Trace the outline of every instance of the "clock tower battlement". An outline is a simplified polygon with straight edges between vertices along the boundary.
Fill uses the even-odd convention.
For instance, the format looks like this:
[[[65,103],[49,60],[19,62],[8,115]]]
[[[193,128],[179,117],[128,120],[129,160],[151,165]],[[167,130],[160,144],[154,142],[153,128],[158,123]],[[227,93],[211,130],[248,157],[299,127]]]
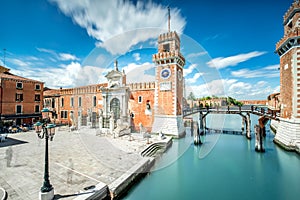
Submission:
[[[176,31],[171,31],[173,32],[169,32],[161,34],[158,38],[158,53],[154,54],[152,58],[153,62],[157,64],[158,65],[162,65],[166,64],[175,63],[176,62],[182,69],[185,64],[185,59],[181,53],[180,50],[180,39]]]

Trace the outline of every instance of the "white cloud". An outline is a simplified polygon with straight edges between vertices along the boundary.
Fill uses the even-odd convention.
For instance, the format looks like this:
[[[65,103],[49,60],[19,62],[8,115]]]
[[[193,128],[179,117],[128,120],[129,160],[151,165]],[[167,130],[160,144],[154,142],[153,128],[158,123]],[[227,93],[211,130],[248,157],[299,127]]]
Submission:
[[[193,77],[191,78],[186,79],[186,83],[188,84],[192,84],[197,82],[197,81],[200,77],[200,76],[204,74],[201,73],[195,73]]]
[[[147,74],[146,71],[155,68],[155,64],[147,62],[142,64],[130,63],[126,66],[121,69],[125,71],[125,72],[127,80],[127,83],[147,82],[150,82],[155,81],[155,76],[150,74]]]
[[[275,65],[270,65],[263,68],[265,70],[279,70],[280,66],[281,65],[277,64]]]
[[[184,68],[183,71],[183,75],[184,77],[193,72],[193,71],[197,66],[197,64],[191,64],[188,68]]]
[[[6,60],[11,63],[20,67],[27,67],[32,65],[32,63],[30,62],[26,62],[19,59],[14,58],[10,58]]]
[[[53,61],[51,62],[56,62],[57,60],[62,61],[77,61],[81,60],[74,55],[69,53],[58,53],[55,51],[51,49],[41,48],[36,48],[38,51],[50,54],[54,57],[50,57],[49,60]]]
[[[279,77],[280,74],[279,73],[278,66],[280,65],[271,65],[273,66],[269,66],[255,70],[245,69],[241,69],[236,71],[232,71],[231,74],[232,75],[236,77],[245,78],[252,78],[263,77],[270,78],[275,77]]]
[[[50,49],[42,48],[36,48],[38,51],[51,54],[55,56],[56,54],[56,52]]]
[[[66,61],[71,60],[72,61],[79,60],[79,58],[78,58],[74,55],[67,53],[59,53],[59,59],[62,61]]]
[[[206,63],[210,66],[208,67],[220,69],[225,68],[231,66],[235,66],[240,63],[243,62],[244,62],[252,58],[265,54],[267,52],[262,52],[254,51],[249,53],[243,54],[239,54],[234,56],[226,57],[221,57],[215,58],[208,62]]]
[[[129,31],[146,28],[152,28],[167,29],[167,8],[150,1],[146,3],[138,0],[135,4],[131,1],[115,0],[114,1],[108,0],[103,1],[81,0],[66,1],[64,0],[48,0],[55,3],[56,3],[60,10],[66,15],[71,17],[75,23],[86,29],[87,33],[98,41],[97,45],[105,48],[113,54],[123,53],[129,50],[134,45],[152,38],[157,38],[158,33],[154,31],[134,31],[133,34],[127,34],[123,37],[118,37],[118,35],[123,34]],[[186,22],[184,18],[180,15],[180,10],[176,8],[171,8],[171,29],[180,33],[183,32]],[[117,43],[112,43],[106,44],[111,38],[117,36]]]
[[[134,53],[133,56],[135,60],[135,61],[139,61],[141,59],[140,54],[141,53]]]
[[[99,83],[106,82],[106,80],[102,75],[104,69],[92,66],[81,66],[81,64],[77,62],[72,62],[66,65],[62,64],[60,68],[49,66],[47,66],[47,70],[40,68],[33,68],[28,66],[24,67],[20,70],[13,69],[10,71],[14,74],[22,76],[28,78],[41,81],[45,83],[45,86],[52,88],[57,88],[61,87],[65,88],[95,84]]]
[[[189,54],[185,57],[188,59],[194,58],[197,57],[204,55],[205,55],[209,52],[203,51],[202,52],[192,53]]]
[[[191,86],[187,86],[187,92],[185,93],[189,94],[189,92],[193,92],[194,93],[196,97],[210,96],[214,95],[219,96],[230,96],[237,99],[241,100],[246,99],[266,99],[268,95],[279,91],[279,86],[273,87],[268,84],[268,82],[264,81],[260,81],[257,83],[251,83],[247,82],[239,81],[236,79],[217,79],[219,80],[214,80],[208,83],[195,86],[195,85]]]

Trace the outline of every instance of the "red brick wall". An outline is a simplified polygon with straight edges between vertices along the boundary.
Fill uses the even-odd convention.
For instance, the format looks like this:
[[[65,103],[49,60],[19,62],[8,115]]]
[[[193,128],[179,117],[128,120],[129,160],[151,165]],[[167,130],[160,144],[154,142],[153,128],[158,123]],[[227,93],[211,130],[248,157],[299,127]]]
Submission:
[[[292,64],[291,60],[293,55],[296,50],[292,49],[280,58],[280,90],[282,102],[283,106],[282,105],[281,116],[283,118],[291,118],[292,114],[292,107],[293,87],[293,81],[292,68]],[[288,66],[287,70],[284,66]]]
[[[163,68],[159,66],[158,68],[157,66],[157,72],[156,79],[158,82],[158,86],[157,84],[158,90],[158,108],[156,114],[161,115],[173,115],[174,105],[173,98],[175,90],[176,90],[175,85],[175,70],[173,65],[170,65],[171,76],[167,79],[163,79],[160,75]],[[161,91],[160,88],[160,83],[163,82],[171,82],[171,90],[165,91]]]
[[[134,118],[132,120],[133,126],[135,130],[139,131],[139,125],[141,122],[143,126],[147,128],[148,131],[151,131],[151,129],[154,117],[154,89],[151,89],[147,90],[135,90],[131,91],[131,93],[129,103],[129,108],[130,112],[134,114]],[[146,106],[147,102],[149,102],[151,109],[152,115],[146,115],[144,111],[148,108]],[[142,95],[142,102],[138,104],[138,97]]]

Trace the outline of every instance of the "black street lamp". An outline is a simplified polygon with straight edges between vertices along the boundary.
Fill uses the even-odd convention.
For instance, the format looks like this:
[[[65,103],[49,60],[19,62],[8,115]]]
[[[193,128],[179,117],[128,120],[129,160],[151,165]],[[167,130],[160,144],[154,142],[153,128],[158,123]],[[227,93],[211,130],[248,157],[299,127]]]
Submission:
[[[42,120],[34,124],[37,135],[40,139],[44,139],[45,137],[45,161],[44,176],[44,180],[43,185],[40,190],[40,199],[44,200],[48,200],[53,199],[54,195],[54,189],[50,183],[49,178],[49,168],[48,149],[48,141],[49,137],[51,142],[52,141],[55,133],[55,125],[50,123],[49,112],[51,111],[45,107],[41,112],[42,112]]]

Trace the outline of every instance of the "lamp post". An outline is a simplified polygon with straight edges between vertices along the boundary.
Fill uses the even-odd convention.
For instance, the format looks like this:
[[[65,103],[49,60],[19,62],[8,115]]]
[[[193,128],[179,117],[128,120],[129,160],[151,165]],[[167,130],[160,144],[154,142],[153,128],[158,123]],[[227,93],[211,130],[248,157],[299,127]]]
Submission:
[[[55,133],[55,125],[48,122],[50,122],[49,114],[50,110],[46,108],[43,108],[41,112],[42,112],[42,120],[34,124],[36,133],[37,133],[38,138],[43,139],[45,139],[45,160],[44,177],[44,181],[42,186],[40,190],[39,197],[40,200],[49,200],[53,199],[54,195],[54,189],[50,183],[49,178],[49,169],[48,148],[48,140],[52,141]]]

